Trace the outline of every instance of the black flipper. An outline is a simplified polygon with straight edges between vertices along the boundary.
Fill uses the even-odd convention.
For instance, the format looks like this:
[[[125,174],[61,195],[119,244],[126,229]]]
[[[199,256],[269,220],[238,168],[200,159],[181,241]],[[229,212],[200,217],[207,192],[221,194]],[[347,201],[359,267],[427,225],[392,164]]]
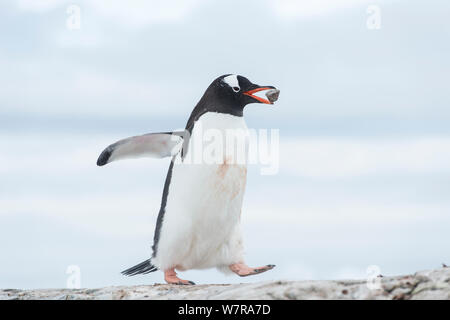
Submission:
[[[173,156],[179,152],[182,147],[184,138],[189,138],[184,131],[174,132],[152,133],[136,136],[135,136],[120,140],[108,146],[100,155],[97,161],[97,166],[102,166],[113,161],[129,158],[139,158],[143,157],[158,158]]]
[[[155,266],[151,264],[151,260],[149,259],[145,261],[128,269],[121,272],[123,275],[132,276],[139,274],[147,274],[155,271],[158,270]]]
[[[103,166],[108,163],[108,161],[114,149],[112,146],[109,146],[101,153],[97,161],[97,165],[99,166]]]

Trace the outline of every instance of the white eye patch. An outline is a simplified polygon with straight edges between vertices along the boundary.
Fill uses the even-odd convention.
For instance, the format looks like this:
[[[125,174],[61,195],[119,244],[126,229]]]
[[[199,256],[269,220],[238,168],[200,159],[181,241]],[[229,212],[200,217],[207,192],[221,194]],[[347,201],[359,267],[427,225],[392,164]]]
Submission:
[[[236,92],[240,91],[239,81],[238,80],[237,75],[230,75],[223,78],[223,81],[227,84]]]

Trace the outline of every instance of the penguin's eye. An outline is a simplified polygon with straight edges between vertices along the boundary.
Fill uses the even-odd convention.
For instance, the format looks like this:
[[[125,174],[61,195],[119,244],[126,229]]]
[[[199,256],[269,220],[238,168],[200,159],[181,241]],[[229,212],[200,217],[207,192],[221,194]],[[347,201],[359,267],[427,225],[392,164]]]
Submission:
[[[233,91],[235,92],[239,92],[240,90],[240,88],[236,86],[232,87]]]

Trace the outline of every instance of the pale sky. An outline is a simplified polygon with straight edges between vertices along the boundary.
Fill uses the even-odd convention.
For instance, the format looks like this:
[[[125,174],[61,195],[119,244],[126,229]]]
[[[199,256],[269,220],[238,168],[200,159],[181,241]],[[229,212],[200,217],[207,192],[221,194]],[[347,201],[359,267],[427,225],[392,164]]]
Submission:
[[[276,269],[253,278],[226,277],[214,270],[184,272],[181,276],[199,283],[230,283],[283,279],[324,279],[365,278],[367,266],[377,265],[384,275],[405,274],[450,263],[450,101],[448,84],[450,47],[450,4],[445,1],[372,1],[356,0],[334,1],[236,1],[174,0],[161,2],[105,0],[89,1],[21,0],[0,2],[0,221],[0,288],[27,288],[65,287],[68,276],[65,271],[70,264],[80,266],[82,287],[155,283],[163,281],[161,272],[127,279],[119,272],[148,258],[169,160],[144,159],[123,161],[100,168],[95,165],[99,153],[110,143],[128,136],[184,127],[190,112],[212,80],[225,73],[242,74],[255,83],[273,85],[281,90],[280,100],[271,108],[251,104],[244,112],[249,128],[280,129],[280,173],[262,177],[258,164],[250,167],[243,211],[243,225],[247,262],[251,265],[277,264]],[[380,30],[367,29],[368,5],[377,5],[381,13]],[[68,6],[80,6],[80,30],[67,29]]]

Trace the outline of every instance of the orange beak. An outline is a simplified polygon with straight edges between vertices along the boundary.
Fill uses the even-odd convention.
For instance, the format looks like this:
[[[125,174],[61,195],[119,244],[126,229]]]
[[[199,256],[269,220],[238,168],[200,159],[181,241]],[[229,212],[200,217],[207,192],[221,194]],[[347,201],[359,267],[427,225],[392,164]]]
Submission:
[[[255,95],[254,94],[261,91],[270,90],[274,88],[272,87],[261,87],[242,93],[249,96],[257,100],[262,103],[269,104],[273,104],[273,102],[271,102],[268,100]]]

